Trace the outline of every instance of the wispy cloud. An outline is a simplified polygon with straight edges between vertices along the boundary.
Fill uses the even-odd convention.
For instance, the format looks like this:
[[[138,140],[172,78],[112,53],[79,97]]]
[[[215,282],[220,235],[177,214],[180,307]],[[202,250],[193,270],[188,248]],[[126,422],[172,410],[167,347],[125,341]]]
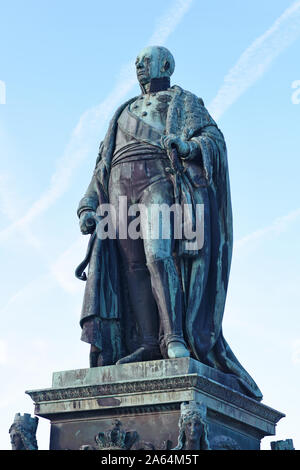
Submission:
[[[20,195],[15,191],[14,184],[10,175],[6,174],[0,174],[0,212],[2,215],[5,222],[6,220],[13,221],[17,219],[24,209],[24,200],[21,200]],[[39,239],[34,235],[32,233],[29,227],[24,227],[22,234],[27,243],[36,249],[40,251],[42,245]]]
[[[162,45],[166,42],[170,35],[174,31],[185,15],[191,7],[194,0],[176,0],[168,11],[157,20],[155,30],[150,38],[148,42],[149,45]]]
[[[300,365],[300,340],[299,338],[295,340],[294,340],[291,345],[292,352],[291,356],[291,360],[294,365]]]
[[[293,222],[299,219],[300,215],[300,208],[299,208],[283,216],[276,218],[272,223],[267,226],[257,230],[251,233],[236,241],[234,245],[235,255],[243,248],[259,240],[263,240],[264,238],[274,234],[278,234],[286,231]]]
[[[75,263],[79,264],[82,259],[84,258],[87,244],[87,240],[84,236],[80,236],[68,249],[61,253],[55,261],[51,265],[50,270],[54,278],[65,291],[71,294],[75,294],[79,292],[84,287],[84,283],[79,283],[74,274],[75,268]]]
[[[63,195],[70,185],[74,172],[89,155],[96,150],[99,143],[99,134],[108,120],[111,114],[119,103],[130,91],[136,84],[136,76],[132,61],[121,68],[118,79],[112,91],[100,104],[83,113],[72,133],[68,144],[63,154],[58,160],[56,170],[52,176],[48,189],[37,199],[20,219],[15,221],[7,228],[0,233],[0,241],[5,241],[16,229],[26,233],[29,225],[35,218],[41,215]],[[63,289],[70,293],[74,293],[77,289],[72,278],[74,269],[73,263],[77,261],[79,251],[86,239],[82,238],[76,241],[52,263],[49,266],[51,277],[55,279]],[[151,35],[147,44],[163,45],[191,7],[193,0],[176,0],[164,14],[157,19],[153,34]],[[9,299],[3,310],[7,308],[18,299],[32,290],[36,290],[38,285],[42,288],[40,279],[36,279],[25,286]],[[52,286],[47,275],[45,285]],[[13,208],[10,207],[10,214],[13,214]],[[9,203],[5,199],[5,204]]]
[[[300,36],[300,1],[298,0],[289,7],[284,12],[265,33],[256,39],[242,54],[234,66],[225,77],[223,83],[216,96],[208,107],[210,112],[217,121],[233,103],[251,86],[264,75],[278,55],[294,42]]]
[[[107,121],[110,115],[117,105],[123,99],[136,83],[135,73],[130,63],[122,67],[119,78],[113,90],[102,103],[88,110],[81,116],[77,125],[73,131],[70,141],[63,155],[58,162],[57,169],[52,177],[50,186],[40,198],[36,201],[22,218],[0,234],[0,240],[6,237],[13,230],[17,228],[25,229],[27,224],[50,207],[64,193],[71,182],[72,175],[75,170],[97,144],[100,129]],[[210,106],[210,110],[214,109],[214,117],[222,115],[234,101],[266,71],[271,62],[279,53],[296,39],[300,32],[300,0],[292,4],[275,22],[274,25],[270,28],[245,51],[235,66],[224,79],[224,83]],[[50,265],[50,271],[52,275],[63,289],[70,293],[75,292],[76,288],[70,274],[73,276],[73,263],[78,257],[79,248],[83,246],[82,242],[78,239]],[[155,30],[147,43],[151,44],[159,44],[163,45],[169,36],[192,5],[192,0],[177,0],[169,11],[157,20]],[[250,234],[235,242],[235,254],[243,247],[254,241],[283,230],[300,215],[300,208],[284,216],[277,219],[271,224]],[[21,289],[9,302],[13,301],[23,293]],[[30,289],[30,284],[25,290]]]
[[[0,339],[0,365],[3,365],[7,363],[8,361],[8,349],[7,342],[4,340]]]
[[[30,281],[24,285],[9,298],[5,304],[1,307],[0,314],[4,315],[8,312],[10,308],[17,304],[22,305],[23,304],[29,305],[32,303],[32,299],[35,299],[39,296],[41,296],[57,285],[56,281],[51,274],[52,273],[47,273],[34,279]]]
[[[130,91],[136,84],[136,78],[134,68],[131,62],[121,68],[119,78],[110,94],[98,105],[84,112],[80,118],[78,123],[72,132],[69,142],[63,154],[59,159],[57,163],[57,167],[51,178],[49,186],[41,196],[37,199],[20,219],[16,220],[7,228],[0,233],[0,241],[6,240],[13,231],[22,229],[30,224],[34,219],[42,214],[50,207],[66,192],[70,185],[74,172],[85,159],[92,153],[96,154],[100,133],[112,113],[121,100],[125,98]],[[157,19],[154,31],[148,42],[152,44],[163,45],[182,19],[191,6],[193,0],[176,0],[163,16]]]

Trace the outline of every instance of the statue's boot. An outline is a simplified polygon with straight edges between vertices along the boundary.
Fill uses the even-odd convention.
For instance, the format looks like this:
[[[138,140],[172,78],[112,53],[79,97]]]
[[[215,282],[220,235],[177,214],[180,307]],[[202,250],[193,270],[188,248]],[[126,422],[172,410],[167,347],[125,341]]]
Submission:
[[[90,368],[99,366],[98,365],[98,361],[100,353],[100,351],[92,345],[91,344],[91,348],[89,358],[89,362]]]
[[[164,337],[164,341],[167,348],[167,353],[169,358],[190,357],[190,353],[186,346],[183,335],[183,294],[180,277],[176,267],[175,260],[171,257],[158,260],[147,264],[149,270],[151,275],[152,290],[157,304]]]
[[[141,346],[135,351],[129,355],[117,361],[117,364],[121,364],[146,361],[160,359],[162,358],[159,346],[158,337],[159,333],[158,322],[158,316],[156,303],[152,293],[150,275],[147,266],[129,270],[126,273],[128,285],[130,301],[135,318],[143,337]]]
[[[91,345],[91,347],[89,357],[89,362],[90,368],[95,367],[101,367],[107,365],[112,365],[112,361],[110,355],[107,358],[107,354],[105,354],[105,350],[101,350],[96,347],[97,346]]]
[[[177,358],[188,357],[190,356],[190,352],[189,351],[183,343],[175,341],[173,341],[169,343],[167,349],[168,357],[171,358]]]
[[[152,347],[148,345],[143,345],[131,354],[117,361],[116,365],[123,364],[137,362],[141,362],[160,359],[162,358],[158,345]]]

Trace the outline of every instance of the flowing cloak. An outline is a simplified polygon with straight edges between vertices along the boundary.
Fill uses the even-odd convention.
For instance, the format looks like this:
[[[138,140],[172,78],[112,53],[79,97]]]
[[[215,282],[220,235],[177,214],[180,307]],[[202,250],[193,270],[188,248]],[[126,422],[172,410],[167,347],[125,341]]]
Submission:
[[[197,143],[201,150],[193,160],[183,160],[184,169],[180,185],[181,200],[204,205],[204,244],[202,249],[188,253],[181,249],[178,256],[184,294],[184,335],[191,352],[192,357],[235,378],[244,393],[258,400],[262,400],[262,394],[254,381],[238,361],[224,338],[222,330],[222,322],[228,285],[233,243],[232,214],[226,144],[222,133],[204,106],[202,99],[174,85],[174,93],[168,109],[166,124],[166,135],[175,134],[185,140]],[[134,351],[140,344],[139,332],[129,305],[127,289],[122,266],[115,240],[109,239],[101,240],[95,237],[91,251],[88,274],[80,323],[83,329],[81,339],[97,346],[102,352],[104,365],[114,364],[118,359]],[[134,97],[118,108],[110,123],[108,131],[100,147],[93,178],[84,197],[79,204],[79,209],[84,208],[96,210],[100,203],[108,202],[108,184],[111,160],[113,155],[118,119],[124,109],[138,97]]]

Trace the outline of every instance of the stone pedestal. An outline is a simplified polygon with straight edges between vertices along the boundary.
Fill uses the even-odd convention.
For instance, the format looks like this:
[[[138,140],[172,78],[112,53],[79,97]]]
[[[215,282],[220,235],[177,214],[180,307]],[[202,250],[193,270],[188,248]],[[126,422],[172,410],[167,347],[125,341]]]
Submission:
[[[208,437],[212,448],[228,447],[246,450],[259,450],[262,437],[275,434],[276,423],[285,415],[244,395],[237,381],[231,376],[217,371],[190,358],[181,358],[67,371],[53,373],[52,387],[48,389],[27,391],[35,403],[35,415],[51,420],[50,450],[78,449],[83,445],[95,445],[95,435],[110,430],[116,418],[121,421],[124,429],[137,431],[140,440],[152,443],[156,449],[165,448],[168,441],[171,448],[177,445],[180,408],[182,402],[198,401],[205,404],[207,408]]]

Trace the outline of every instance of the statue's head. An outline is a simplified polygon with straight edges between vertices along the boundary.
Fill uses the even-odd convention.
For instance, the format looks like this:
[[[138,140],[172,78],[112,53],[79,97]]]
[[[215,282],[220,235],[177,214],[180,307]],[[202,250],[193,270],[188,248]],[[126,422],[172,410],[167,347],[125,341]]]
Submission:
[[[12,450],[24,450],[26,449],[23,441],[22,435],[22,431],[15,428],[17,427],[13,426],[10,430],[10,440],[12,448]]]
[[[135,63],[136,67],[137,77],[141,86],[143,87],[148,84],[149,84],[152,79],[162,78],[165,77],[169,78],[173,74],[175,67],[175,61],[172,55],[169,50],[164,47],[160,46],[150,46],[143,49],[138,55]]]
[[[183,425],[184,431],[185,433],[186,443],[192,444],[196,444],[200,442],[200,438],[201,438],[204,432],[204,424],[199,415],[194,414],[196,413],[190,413],[192,414],[186,416]]]

